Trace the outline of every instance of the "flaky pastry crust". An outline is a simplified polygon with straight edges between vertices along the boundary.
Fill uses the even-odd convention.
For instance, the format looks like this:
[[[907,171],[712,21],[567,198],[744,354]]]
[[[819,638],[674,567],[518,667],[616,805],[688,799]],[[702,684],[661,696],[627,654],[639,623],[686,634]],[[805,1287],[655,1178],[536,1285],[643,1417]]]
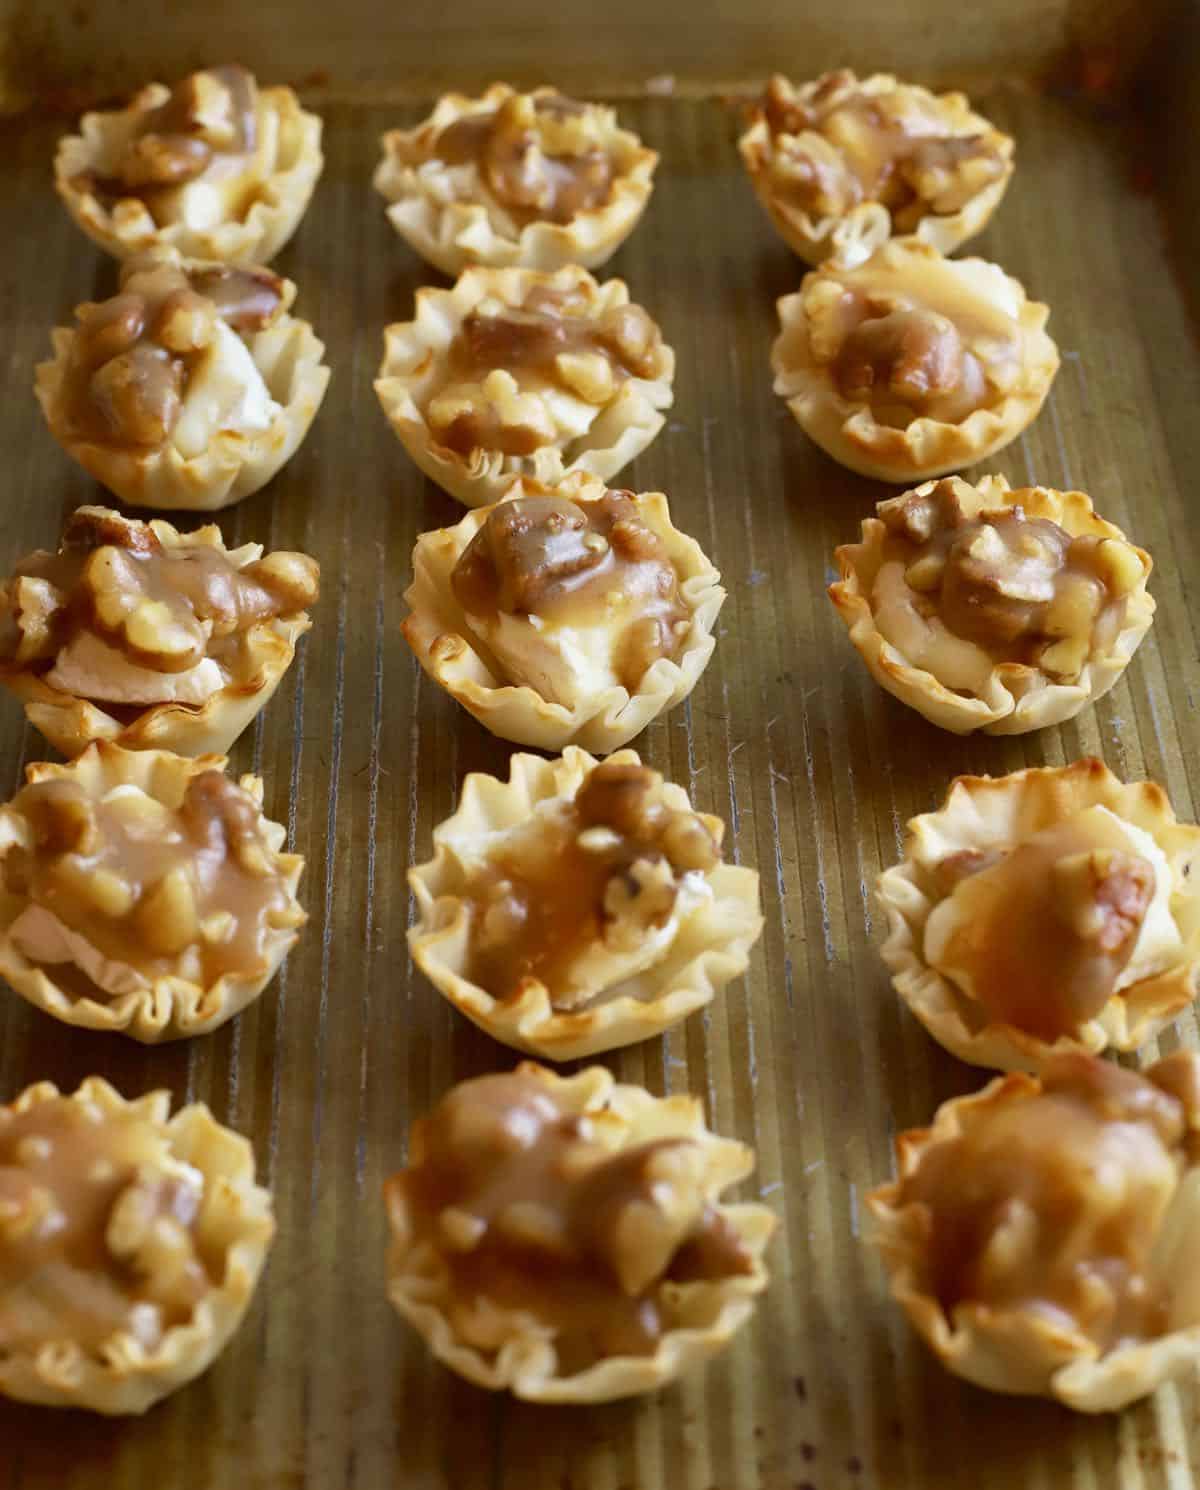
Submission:
[[[393,430],[417,465],[446,492],[470,507],[485,506],[500,500],[516,478],[526,475],[550,487],[577,470],[607,481],[650,444],[664,424],[663,410],[671,406],[675,359],[670,347],[659,346],[656,369],[651,377],[630,376],[620,380],[582,434],[560,437],[524,456],[477,448],[465,455],[447,447],[436,436],[423,409],[430,398],[448,379],[448,353],[466,318],[484,300],[497,300],[510,307],[521,307],[531,289],[568,292],[589,302],[589,319],[630,302],[625,282],[613,278],[600,286],[585,269],[569,265],[551,274],[528,269],[467,269],[450,291],[425,287],[417,291],[415,320],[385,328],[385,352],[374,387]]]
[[[77,225],[104,250],[121,260],[157,247],[174,248],[186,255],[236,264],[265,264],[289,241],[305,212],[324,164],[321,148],[322,119],[302,109],[293,89],[281,86],[258,90],[258,112],[272,114],[273,158],[263,163],[265,172],[244,215],[202,229],[181,221],[159,226],[140,198],[131,195],[106,206],[86,184],[87,173],[104,168],[122,148],[147,112],[160,108],[172,96],[170,87],[153,82],[138,92],[124,109],[85,113],[80,124],[80,134],[62,137],[54,161],[55,188]]]
[[[64,1023],[106,1032],[119,1032],[148,1045],[212,1032],[244,1009],[262,993],[297,940],[307,918],[295,898],[304,863],[302,855],[285,852],[286,828],[262,816],[263,779],[246,773],[237,783],[259,810],[258,826],[273,870],[281,876],[287,901],[287,924],[267,927],[260,962],[241,971],[227,971],[208,987],[178,975],[154,976],[143,989],[100,999],[79,994],[55,981],[52,964],[37,965],[20,951],[8,933],[29,902],[28,898],[7,892],[0,882],[0,976],[23,998]],[[100,740],[69,764],[34,763],[26,767],[26,784],[61,781],[78,783],[93,801],[122,785],[133,785],[169,808],[178,808],[192,779],[208,771],[225,771],[226,759],[215,754],[188,760],[161,750],[130,751]],[[8,804],[0,808],[0,864],[7,852],[30,841],[30,827]]]
[[[1022,734],[1066,721],[1108,692],[1119,680],[1152,624],[1157,605],[1145,587],[1153,566],[1149,553],[1131,545],[1145,570],[1139,583],[1126,598],[1123,622],[1109,647],[1090,656],[1075,679],[1058,682],[1039,667],[1016,662],[996,662],[982,691],[975,693],[947,688],[932,672],[911,663],[877,628],[871,593],[881,566],[888,529],[878,518],[863,519],[861,542],[836,549],[841,578],[829,586],[828,594],[872,676],[883,688],[942,728],[962,735],[977,730],[994,735]],[[1039,487],[1011,489],[1003,476],[988,475],[973,485],[960,478],[951,478],[962,509],[969,517],[1021,507],[1027,517],[1049,519],[1073,537],[1084,535],[1127,541],[1121,529],[1097,515],[1086,493]],[[915,489],[916,495],[932,492],[936,483],[930,481]]]
[[[132,720],[109,713],[103,705],[65,692],[49,684],[39,672],[14,662],[0,663],[0,683],[22,701],[28,720],[50,744],[68,758],[78,756],[92,741],[105,741],[129,750],[159,750],[190,757],[224,754],[269,702],[291,664],[298,641],[312,626],[307,610],[254,623],[245,633],[243,669],[231,681],[200,704],[162,703],[144,706]],[[240,570],[262,557],[263,545],[251,543],[229,551],[215,523],[183,534],[163,519],[151,519],[148,525],[167,554],[184,547],[205,546],[224,554]]]
[[[739,149],[756,194],[787,246],[808,263],[817,266],[833,254],[846,263],[865,257],[892,235],[893,223],[887,207],[877,200],[862,200],[839,215],[813,216],[790,197],[786,173],[779,165],[788,158],[761,102],[755,102],[749,127],[739,139]],[[939,212],[931,207],[909,228],[915,238],[948,255],[984,228],[1004,195],[1013,170],[1013,140],[972,109],[966,96],[958,91],[936,95],[918,85],[901,82],[892,75],[880,73],[857,81],[851,73],[847,79],[867,101],[902,97],[916,105],[923,117],[933,116],[948,139],[978,139],[1003,162],[1002,174],[976,191],[956,210]],[[795,88],[785,85],[792,101],[806,105],[829,79],[819,78]]]
[[[1128,1052],[1143,1046],[1198,996],[1200,985],[1200,827],[1178,822],[1164,789],[1150,781],[1124,783],[1100,761],[1090,757],[1066,767],[1032,768],[999,777],[958,777],[953,783],[941,809],[910,819],[904,861],[881,874],[875,893],[888,919],[888,936],[880,950],[898,994],[937,1042],[967,1063],[993,1069],[1039,1071],[1053,1055],[1071,1050]],[[1097,805],[1150,836],[1167,861],[1170,877],[1167,904],[1181,941],[1172,965],[1113,994],[1095,1016],[1051,1043],[1009,1023],[990,1021],[985,1010],[926,960],[924,940],[929,917],[944,897],[935,880],[936,866],[958,853],[1008,847]]]
[[[175,510],[214,511],[229,507],[262,488],[282,469],[303,442],[324,398],[332,371],[323,361],[325,347],[309,323],[287,313],[297,293],[294,283],[282,280],[283,315],[260,331],[246,333],[242,338],[278,411],[266,429],[252,432],[218,428],[203,453],[186,457],[170,439],[149,447],[100,442],[77,433],[67,415],[67,379],[76,330],[64,327],[52,329],[53,358],[36,366],[35,393],[50,430],[67,453],[128,506]],[[192,270],[214,267],[209,261],[182,258],[173,248],[155,251],[154,260]],[[153,261],[139,259],[123,271],[122,284],[126,274]]]
[[[979,258],[947,260],[930,244],[911,236],[888,240],[866,260],[847,267],[833,259],[807,274],[799,291],[777,301],[782,330],[771,350],[775,392],[783,398],[804,432],[834,460],[861,475],[896,484],[927,479],[979,461],[1013,441],[1037,417],[1061,361],[1056,345],[1044,329],[1050,310],[1042,303],[1029,300],[1022,285],[996,265]],[[843,396],[831,369],[844,340],[837,327],[839,291],[885,273],[897,291],[908,282],[934,288],[945,297],[946,315],[958,325],[952,306],[971,304],[1011,330],[1017,367],[999,383],[995,348],[965,325],[958,327],[966,348],[979,359],[988,382],[988,401],[954,423],[922,414],[903,427],[878,422],[868,400]]]
[[[468,512],[456,526],[420,535],[413,551],[414,581],[404,595],[411,612],[401,628],[424,670],[492,733],[506,740],[558,752],[573,744],[596,754],[607,754],[626,744],[657,716],[689,696],[715,648],[714,625],[726,593],[719,585],[719,574],[695,541],[672,526],[667,499],[661,492],[635,496],[639,513],[664,542],[679,577],[679,590],[690,614],[690,625],[676,658],[661,657],[647,670],[633,695],[618,683],[580,707],[549,702],[531,686],[506,683],[470,640],[470,632],[449,582],[456,563],[497,505]],[[586,505],[604,496],[604,485],[578,472],[550,492],[527,479],[516,482],[503,500],[548,493]]]
[[[1023,1072],[997,1077],[980,1091],[942,1103],[930,1127],[903,1132],[896,1138],[896,1178],[867,1195],[867,1205],[875,1220],[873,1241],[885,1261],[892,1295],[946,1369],[990,1391],[1050,1397],[1079,1412],[1097,1413],[1119,1410],[1146,1396],[1166,1382],[1194,1372],[1200,1360],[1200,1314],[1194,1285],[1196,1232],[1200,1219],[1200,1175],[1189,1156],[1154,1248],[1150,1266],[1156,1279],[1167,1286],[1169,1300],[1165,1332],[1148,1339],[1125,1340],[1105,1352],[1063,1318],[962,1300],[949,1314],[930,1288],[930,1221],[924,1205],[901,1203],[903,1184],[935,1150],[978,1123],[1041,1090],[1041,1082]],[[1193,1106],[1186,1113],[1185,1145],[1193,1153],[1198,1116]]]
[[[496,1039],[516,1049],[557,1060],[578,1059],[658,1035],[710,1002],[720,989],[747,969],[750,950],[762,929],[757,872],[723,862],[704,876],[713,897],[682,920],[671,942],[654,964],[616,987],[598,988],[582,1007],[558,1011],[544,982],[526,977],[516,998],[496,998],[469,978],[470,905],[465,895],[470,861],[488,857],[488,848],[508,830],[528,820],[541,802],[571,800],[598,761],[572,745],[555,761],[527,754],[512,755],[508,782],[477,772],[466,776],[456,812],[434,829],[434,858],[408,871],[419,918],[408,934],[412,958],[437,989],[462,1013]],[[684,788],[665,782],[663,791],[673,809],[691,810]],[[636,751],[622,750],[609,757],[610,763],[641,764]],[[718,840],[725,829],[719,818],[700,816]]]
[[[248,1140],[216,1122],[205,1104],[193,1103],[170,1116],[170,1093],[158,1091],[127,1101],[100,1076],[88,1077],[68,1099],[107,1114],[136,1114],[164,1132],[172,1157],[199,1170],[205,1181],[204,1201],[196,1225],[204,1248],[224,1259],[220,1281],[200,1300],[190,1321],[167,1330],[158,1346],[148,1351],[130,1334],[115,1335],[97,1358],[72,1345],[47,1344],[35,1355],[0,1355],[0,1393],[16,1400],[56,1407],[81,1408],[107,1415],[139,1414],[207,1370],[237,1330],[249,1306],[275,1232],[270,1194],[255,1183],[255,1156]],[[53,1083],[40,1082],[25,1089],[10,1107],[18,1115],[60,1096]]]
[[[385,1190],[393,1239],[388,1259],[389,1296],[396,1309],[419,1333],[439,1360],[472,1383],[490,1390],[508,1390],[521,1399],[546,1403],[602,1402],[655,1391],[724,1348],[753,1312],[755,1298],[769,1282],[762,1257],[777,1223],[774,1214],[760,1203],[721,1204],[720,1193],[753,1171],[754,1152],[741,1143],[716,1136],[705,1127],[700,1101],[687,1096],[656,1098],[639,1086],[615,1083],[607,1069],[593,1066],[566,1078],[533,1063],[523,1063],[517,1072],[542,1084],[570,1111],[591,1116],[614,1151],[664,1138],[686,1138],[701,1146],[707,1161],[705,1195],[735,1231],[754,1262],[748,1275],[694,1282],[659,1284],[659,1301],[670,1312],[671,1324],[651,1356],[611,1356],[569,1376],[560,1374],[553,1334],[528,1314],[494,1305],[495,1320],[510,1324],[511,1338],[488,1355],[458,1340],[447,1317],[447,1274],[434,1249],[415,1238],[411,1211],[402,1187],[391,1181]]]
[[[613,109],[594,104],[583,105],[584,119],[599,135],[614,167],[610,193],[600,205],[579,210],[565,223],[536,220],[521,225],[485,187],[473,165],[449,166],[435,154],[440,132],[468,117],[490,114],[520,95],[506,83],[495,83],[478,98],[453,93],[442,96],[430,117],[412,130],[390,130],[382,137],[383,157],[374,175],[374,187],[388,202],[387,215],[394,228],[423,258],[451,277],[472,264],[552,270],[575,264],[591,270],[606,262],[636,226],[650,198],[658,153],[643,146],[637,135],[618,126]],[[533,100],[557,96],[555,88],[542,87],[523,97]]]

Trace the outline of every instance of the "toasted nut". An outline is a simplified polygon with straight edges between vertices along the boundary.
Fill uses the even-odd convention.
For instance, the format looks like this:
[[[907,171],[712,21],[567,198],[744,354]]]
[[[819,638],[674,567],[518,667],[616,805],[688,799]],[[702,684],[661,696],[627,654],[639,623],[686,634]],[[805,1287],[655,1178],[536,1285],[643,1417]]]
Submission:
[[[672,865],[679,871],[711,871],[720,861],[720,857],[711,835],[701,820],[693,814],[681,814],[669,822],[662,835],[661,844]]]
[[[84,881],[91,904],[103,915],[112,919],[120,919],[131,911],[135,902],[134,890],[122,877],[110,869],[99,868],[89,872]]]
[[[513,1202],[506,1206],[495,1219],[495,1229],[506,1237],[511,1243],[537,1251],[561,1255],[567,1254],[570,1250],[563,1216],[547,1206],[532,1202]]]
[[[1115,595],[1124,595],[1133,591],[1143,582],[1145,575],[1144,563],[1132,546],[1120,540],[1104,538],[1098,546],[1095,555],[1095,567]]]
[[[1090,639],[1086,636],[1065,638],[1044,649],[1039,660],[1042,671],[1059,677],[1068,678],[1076,677],[1082,669],[1087,658],[1090,648]]]
[[[1042,624],[1047,636],[1071,638],[1087,637],[1100,607],[1101,598],[1098,585],[1085,577],[1065,576],[1060,581],[1054,597],[1048,604]]]
[[[590,853],[603,853],[619,847],[623,841],[621,834],[606,826],[594,826],[585,829],[577,835],[576,843],[579,848]]]
[[[208,346],[214,334],[216,313],[212,304],[190,290],[177,292],[168,298],[160,315],[155,338],[170,350],[179,354],[195,353]]]
[[[18,576],[0,594],[0,612],[8,609],[12,614],[17,634],[16,646],[12,654],[13,661],[20,665],[54,656],[57,649],[59,622],[64,614],[65,595],[46,579],[28,576]]]
[[[599,354],[583,354],[561,353],[555,358],[555,370],[561,382],[570,390],[589,403],[601,406],[612,397],[615,385],[612,366],[607,358]]]
[[[945,559],[935,554],[927,554],[918,559],[906,569],[904,577],[907,584],[911,589],[920,593],[930,593],[939,587],[945,567]]]
[[[487,1224],[484,1219],[460,1208],[451,1206],[442,1210],[438,1218],[439,1233],[444,1244],[453,1251],[464,1253],[472,1251],[486,1234]]]
[[[1008,557],[1003,540],[992,525],[986,523],[966,542],[966,553],[972,558],[982,563],[1003,563]]]
[[[157,1211],[157,1206],[151,1190],[136,1181],[123,1190],[112,1204],[105,1233],[105,1245],[114,1257],[122,1259],[129,1258],[141,1248],[147,1239]]]
[[[287,551],[276,551],[244,567],[241,574],[260,583],[275,596],[283,599],[290,611],[299,611],[316,602],[319,597],[320,566],[316,560],[303,553]]]
[[[194,890],[186,869],[181,865],[168,871],[142,899],[135,914],[135,923],[142,942],[154,955],[176,956],[196,940],[199,931]]]

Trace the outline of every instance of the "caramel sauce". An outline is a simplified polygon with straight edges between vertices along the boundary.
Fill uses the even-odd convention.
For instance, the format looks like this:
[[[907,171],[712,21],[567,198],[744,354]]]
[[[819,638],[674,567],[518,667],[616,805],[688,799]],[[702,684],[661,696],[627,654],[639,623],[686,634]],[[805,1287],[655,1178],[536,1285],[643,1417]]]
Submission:
[[[1050,519],[1027,517],[1016,491],[1014,505],[968,518],[959,501],[953,480],[946,480],[926,495],[913,494],[880,510],[888,531],[883,550],[883,562],[902,562],[917,610],[928,619],[936,615],[949,632],[982,648],[994,662],[1039,666],[1062,676],[1076,676],[1089,656],[1110,649],[1124,622],[1128,595],[1142,575],[1141,560],[1124,543],[1118,546],[1127,553],[1115,555],[1112,541],[1085,534],[1074,537]]]
[[[140,666],[165,673],[184,671],[209,656],[232,665],[238,644],[253,626],[283,615],[296,614],[317,597],[316,566],[303,555],[275,554],[238,569],[222,550],[201,543],[164,550],[150,525],[98,509],[82,508],[68,520],[59,553],[37,552],[19,563],[9,587],[22,578],[40,579],[53,587],[50,611],[41,619],[46,632],[33,668],[45,668],[80,632],[91,631]],[[21,633],[14,627],[11,636],[0,638],[0,660],[14,652]]]
[[[193,74],[176,85],[163,105],[142,114],[130,139],[107,172],[91,171],[76,179],[76,185],[95,194],[106,206],[130,197],[143,200],[157,220],[160,215],[159,197],[165,192],[206,175],[227,175],[242,168],[257,146],[257,86],[252,75],[240,65],[224,65]],[[213,105],[221,90],[227,90],[227,108],[214,114]],[[213,142],[214,133],[223,140],[219,146]]]
[[[181,956],[188,954],[191,979],[207,987],[226,974],[252,974],[263,966],[272,933],[292,921],[291,901],[285,877],[266,843],[254,799],[218,770],[193,776],[177,809],[137,793],[91,798],[76,781],[49,780],[25,786],[8,807],[32,826],[33,846],[13,846],[0,863],[0,880],[8,893],[47,910],[109,961],[130,966],[150,980],[179,973]],[[111,996],[98,989],[91,996],[102,999]]]
[[[940,116],[926,112],[914,118],[889,106],[890,94],[872,95],[861,90],[853,73],[843,70],[828,74],[807,100],[794,96],[782,76],[770,79],[761,107],[777,148],[783,148],[790,168],[780,192],[816,217],[841,216],[863,202],[879,202],[891,211],[898,232],[910,231],[930,210],[942,213],[958,211],[970,197],[1003,174],[1005,160],[984,135],[961,136],[939,132]],[[779,137],[805,134],[817,133],[836,153],[828,161],[802,143],[787,149],[779,144]],[[935,201],[930,201],[930,183],[936,183]]]
[[[930,1146],[901,1185],[897,1205],[922,1205],[929,1212],[928,1284],[950,1319],[959,1304],[1032,1313],[1083,1332],[1104,1352],[1121,1343],[1155,1337],[1165,1328],[1167,1301],[1148,1276],[1152,1249],[1164,1214],[1176,1188],[1185,1120],[1180,1101],[1154,1082],[1156,1067],[1143,1076],[1088,1055],[1061,1055],[1046,1066],[1039,1091],[1013,1093],[1003,1101],[963,1114],[964,1132]]]
[[[611,197],[614,169],[609,153],[596,147],[567,155],[548,154],[542,149],[538,115],[560,120],[582,114],[584,106],[556,95],[534,98],[533,124],[527,122],[523,98],[509,99],[496,110],[469,114],[440,130],[433,144],[432,155],[451,166],[474,163],[487,190],[521,226],[536,220],[567,224],[580,212],[602,206]]]
[[[551,496],[519,498],[497,505],[458,560],[450,580],[455,599],[468,615],[487,618],[498,614],[535,616],[552,625],[584,626],[601,622],[610,614],[613,594],[620,595],[620,639],[614,662],[619,680],[632,694],[654,660],[676,656],[691,618],[679,590],[678,576],[660,538],[640,519],[636,502],[629,493],[609,491],[599,500],[582,504]]]
[[[51,1098],[20,1113],[0,1108],[0,1356],[36,1353],[43,1345],[72,1343],[94,1356],[118,1334],[130,1333],[151,1347],[166,1329],[186,1322],[219,1277],[219,1258],[207,1256],[194,1230],[202,1199],[201,1190],[160,1168],[168,1149],[164,1136],[143,1118],[63,1098]],[[136,1210],[135,1217],[117,1215],[118,1205]],[[138,1217],[144,1222],[145,1236],[138,1238]]]
[[[1060,823],[1019,844],[993,864],[986,862],[958,882],[951,903],[961,917],[935,964],[944,971],[961,969],[970,976],[971,990],[992,1021],[1006,1023],[1049,1042],[1062,1035],[1077,1035],[1081,1025],[1100,1011],[1116,991],[1116,982],[1130,961],[1156,887],[1154,866],[1141,856],[1128,852],[1127,841],[1093,813]]]
[[[536,286],[521,304],[492,315],[473,310],[464,320],[461,331],[451,346],[450,361],[454,375],[467,378],[498,367],[514,372],[531,370],[553,380],[556,358],[562,355],[603,355],[617,377],[652,377],[657,372],[661,354],[661,335],[647,313],[636,305],[613,306],[596,318],[589,314],[586,303],[570,293]]]
[[[592,1136],[590,1120],[567,1111],[535,1077],[518,1073],[488,1076],[459,1084],[414,1128],[411,1167],[390,1182],[404,1190],[419,1233],[433,1245],[448,1268],[453,1312],[468,1319],[478,1303],[527,1312],[554,1331],[561,1375],[612,1356],[651,1354],[670,1325],[669,1308],[661,1299],[660,1284],[747,1275],[754,1265],[735,1230],[702,1192],[702,1154],[688,1139],[665,1139],[614,1152]]]
[[[468,978],[500,1000],[517,996],[525,979],[537,979],[549,990],[552,1004],[564,992],[571,968],[582,952],[604,941],[606,931],[619,912],[633,917],[647,929],[665,924],[674,909],[677,877],[695,870],[706,872],[720,863],[719,847],[696,814],[668,807],[661,799],[662,776],[641,765],[604,763],[594,768],[571,801],[553,814],[541,813],[526,834],[517,834],[489,856],[487,868],[467,889],[473,912]],[[667,883],[642,880],[633,866],[665,863],[671,871]]]
[[[181,411],[190,370],[210,347],[215,317],[220,317],[241,334],[260,329],[281,313],[283,281],[265,269],[232,267],[194,271],[151,260],[131,260],[122,271],[122,290],[108,301],[81,305],[64,379],[63,406],[71,436],[98,443],[147,448],[161,445],[170,437]]]

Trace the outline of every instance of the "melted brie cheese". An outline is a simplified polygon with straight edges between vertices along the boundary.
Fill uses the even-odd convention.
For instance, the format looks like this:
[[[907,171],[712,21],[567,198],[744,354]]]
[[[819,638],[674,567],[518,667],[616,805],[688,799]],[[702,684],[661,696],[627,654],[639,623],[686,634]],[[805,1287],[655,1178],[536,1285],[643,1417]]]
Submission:
[[[256,434],[269,429],[282,410],[278,403],[274,401],[246,343],[222,319],[216,320],[214,338],[189,375],[181,411],[171,438],[183,456],[193,458],[205,453],[217,432]]]
[[[206,657],[194,666],[181,672],[161,672],[135,664],[121,651],[108,645],[93,633],[82,630],[63,648],[44,680],[49,686],[68,694],[102,703],[125,704],[152,704],[172,702],[199,705],[225,687],[226,679],[218,663]]]

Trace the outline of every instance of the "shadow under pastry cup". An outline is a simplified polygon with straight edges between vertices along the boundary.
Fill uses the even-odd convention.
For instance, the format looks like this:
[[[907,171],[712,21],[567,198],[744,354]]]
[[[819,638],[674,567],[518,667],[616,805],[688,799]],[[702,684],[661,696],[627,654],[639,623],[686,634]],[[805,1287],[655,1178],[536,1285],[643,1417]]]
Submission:
[[[382,137],[383,157],[374,175],[374,187],[388,201],[387,215],[394,228],[424,259],[451,277],[473,264],[553,270],[572,264],[591,270],[606,262],[636,226],[650,198],[658,156],[633,133],[619,127],[612,107],[566,99],[550,86],[521,94],[505,83],[495,83],[478,99],[454,93],[442,96],[430,117],[412,130],[391,130]]]
[[[172,249],[161,249],[123,264],[119,294],[108,301],[77,307],[77,327],[52,330],[54,357],[36,368],[35,392],[49,428],[67,454],[129,506],[207,511],[226,508],[264,487],[301,445],[323,400],[330,377],[322,344],[308,323],[289,314],[297,287],[267,270],[223,266],[211,261],[183,259]]]
[[[707,1131],[698,1100],[681,1095],[657,1099],[640,1087],[615,1083],[609,1071],[595,1066],[565,1078],[528,1062],[512,1073],[461,1083],[414,1130],[409,1166],[384,1186],[392,1237],[388,1261],[388,1296],[441,1362],[477,1386],[540,1403],[596,1403],[653,1392],[723,1349],[750,1316],[767,1280],[763,1256],[777,1220],[763,1204],[724,1204],[721,1192],[750,1174],[755,1160],[750,1148]],[[542,1203],[520,1205],[520,1187],[531,1182]],[[494,1261],[500,1289],[489,1293],[488,1274]],[[430,1194],[445,1179],[451,1203]]]
[[[408,871],[418,913],[408,941],[416,965],[454,1006],[495,1039],[520,1050],[557,1060],[575,1059],[652,1038],[688,1016],[744,971],[762,926],[757,872],[721,861],[724,825],[718,817],[694,813],[685,791],[642,766],[635,751],[619,751],[601,765],[584,751],[570,746],[559,760],[514,754],[507,783],[479,772],[467,775],[456,812],[434,830],[435,858]]]
[[[905,860],[881,874],[876,891],[890,928],[881,952],[899,996],[939,1044],[970,1065],[1037,1071],[1061,1052],[1134,1051],[1147,1043],[1200,994],[1200,827],[1178,822],[1164,791],[1154,782],[1123,783],[1098,760],[1086,759],[1066,767],[1034,768],[999,777],[960,777],[953,783],[942,808],[909,821]]]
[[[861,541],[835,550],[842,578],[829,587],[829,596],[872,675],[883,688],[942,728],[956,733],[1021,734],[1064,722],[1107,693],[1121,677],[1153,622],[1156,604],[1146,587],[1153,561],[1117,527],[1097,515],[1087,494],[1034,487],[1010,489],[1003,477],[985,476],[974,486],[958,477],[928,483],[877,505],[877,517],[863,520]]]
[[[275,1231],[269,1192],[255,1184],[254,1154],[248,1140],[217,1123],[203,1104],[191,1104],[170,1116],[170,1094],[160,1090],[128,1102],[102,1078],[92,1075],[67,1097],[46,1081],[29,1087],[0,1112],[0,1155],[9,1203],[0,1217],[0,1394],[24,1402],[117,1415],[138,1414],[203,1373],[231,1340],[249,1306]]]
[[[1015,440],[1039,413],[1060,364],[1057,347],[1044,328],[1050,312],[1044,304],[1029,300],[1022,285],[996,265],[977,258],[947,260],[936,249],[912,236],[890,240],[863,261],[847,265],[833,259],[807,274],[799,291],[778,300],[781,331],[771,350],[774,386],[808,437],[836,461],[860,475],[895,483],[925,480],[979,461]]]
[[[1180,1051],[1140,1073],[1082,1054],[1059,1055],[1048,1063],[1040,1080],[1019,1073],[997,1078],[980,1092],[943,1103],[931,1127],[902,1133],[897,1140],[897,1178],[866,1197],[893,1292],[914,1327],[948,1370],[990,1391],[1052,1398],[1076,1411],[1096,1413],[1122,1409],[1173,1378],[1193,1374],[1200,1359],[1200,1256],[1200,1063],[1194,1053]]]
[[[265,264],[288,242],[305,212],[323,166],[321,118],[302,109],[291,88],[260,88],[244,67],[223,66],[192,74],[173,88],[155,82],[140,91],[124,109],[84,114],[79,134],[63,137],[54,162],[55,188],[79,227],[104,250],[122,260],[154,248],[171,248],[191,256],[233,264]]]
[[[781,76],[773,77],[752,111],[750,124],[738,147],[756,193],[776,229],[791,249],[813,266],[832,256],[848,259],[864,258],[895,233],[907,234],[947,255],[983,229],[1004,195],[1013,170],[1013,140],[972,110],[965,95],[955,92],[938,95],[884,73],[861,79],[845,68],[794,88]]]
[[[228,550],[216,524],[182,534],[164,520],[128,520],[110,509],[85,506],[68,519],[59,554],[34,553],[0,587],[0,683],[22,701],[29,722],[63,755],[75,757],[92,741],[105,740],[128,749],[162,749],[189,757],[225,753],[270,700],[293,660],[297,642],[312,626],[305,606],[317,599],[319,569],[307,555],[280,552],[266,555],[257,543]],[[200,573],[220,589],[229,605],[215,615],[189,588]],[[255,599],[265,599],[275,613],[243,615]],[[96,607],[102,603],[108,620],[100,624]]]
[[[470,512],[455,526],[420,535],[413,552],[414,580],[404,597],[411,610],[402,630],[424,670],[492,733],[504,739],[556,752],[572,743],[599,755],[616,750],[691,692],[715,649],[713,627],[725,596],[718,573],[696,542],[673,527],[665,495],[605,491],[604,484],[577,474],[550,490],[528,481],[517,482],[502,502]],[[493,593],[479,601],[482,611],[467,613],[454,579],[478,535],[474,554],[487,570],[489,547],[503,571],[489,573]],[[581,552],[562,550],[544,538],[547,522],[559,533],[575,533]],[[643,623],[660,631],[661,641],[625,651]],[[572,625],[572,613],[586,585],[589,595],[583,625]],[[613,667],[617,655],[643,658],[645,669],[625,661],[622,681]],[[645,559],[615,552],[625,538]],[[637,590],[648,568],[654,570],[641,591]],[[538,614],[553,603],[553,618]]]
[[[616,278],[600,285],[585,270],[571,265],[550,275],[524,269],[469,269],[450,290],[418,289],[415,320],[386,327],[385,352],[374,387],[393,430],[421,470],[456,499],[473,508],[497,502],[521,475],[551,486],[577,471],[608,481],[656,438],[673,397],[674,352],[663,343],[658,327],[640,307],[630,304],[626,285]]]
[[[163,751],[127,751],[101,741],[65,767],[40,762],[27,767],[25,788],[0,809],[0,976],[22,997],[63,1023],[126,1035],[147,1045],[207,1033],[228,1021],[261,994],[298,938],[307,917],[295,899],[304,858],[284,851],[285,829],[262,815],[262,779],[247,774],[236,784],[224,775],[225,760],[215,755],[188,760]]]

